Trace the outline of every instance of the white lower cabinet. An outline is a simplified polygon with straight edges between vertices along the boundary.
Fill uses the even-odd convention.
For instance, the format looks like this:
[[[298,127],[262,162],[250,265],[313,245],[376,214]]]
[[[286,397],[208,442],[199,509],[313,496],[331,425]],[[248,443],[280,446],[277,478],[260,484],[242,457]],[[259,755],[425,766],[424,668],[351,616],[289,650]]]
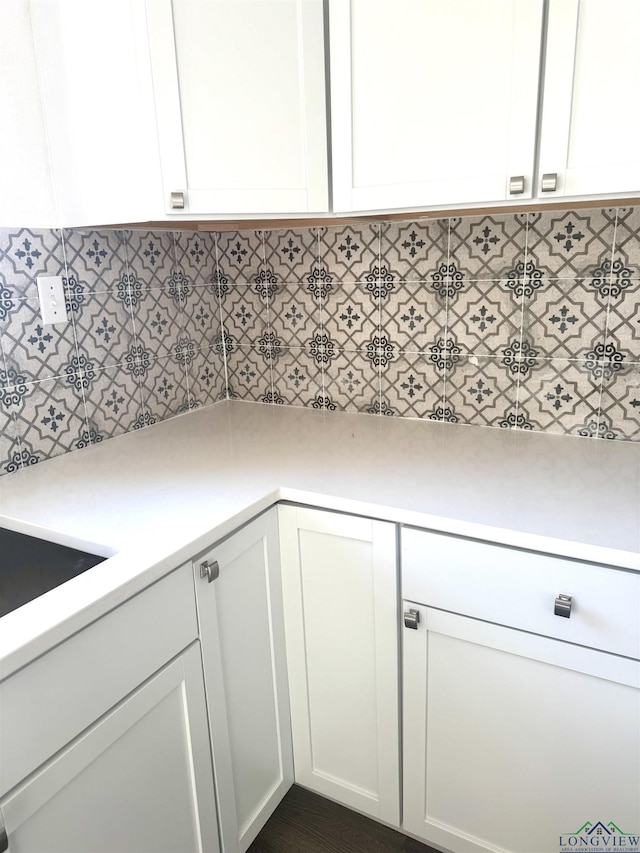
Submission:
[[[634,849],[631,837],[640,834],[640,671],[637,626],[640,598],[640,578],[633,574],[417,530],[403,530],[403,597],[409,625],[403,629],[403,827],[409,833],[455,853],[527,853],[599,846]],[[553,615],[557,593],[572,595],[570,618]],[[621,655],[597,650],[599,643],[620,643]],[[498,584],[495,578],[509,562],[511,570]],[[471,608],[476,618],[459,614]],[[578,641],[567,640],[573,631]]]
[[[0,802],[10,853],[168,853],[219,850],[200,651],[196,642],[114,708]]]
[[[399,826],[398,623],[396,565],[396,532],[393,524],[357,517],[290,506],[279,506],[286,636],[296,782],[343,804],[392,825]]]
[[[198,556],[193,563],[196,585],[196,594],[213,751],[222,845],[225,853],[244,853],[293,782],[293,770],[279,556],[277,515],[275,509],[258,518],[226,540]],[[201,573],[202,563],[210,568]]]

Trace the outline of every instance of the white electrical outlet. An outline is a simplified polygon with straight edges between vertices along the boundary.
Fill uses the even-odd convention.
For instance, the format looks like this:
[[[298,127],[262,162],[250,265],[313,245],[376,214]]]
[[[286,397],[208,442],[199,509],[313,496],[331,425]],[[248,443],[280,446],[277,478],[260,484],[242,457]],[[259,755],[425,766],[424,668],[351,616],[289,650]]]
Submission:
[[[62,276],[37,276],[37,284],[43,325],[50,325],[59,323],[68,322],[68,318],[65,301],[63,282]]]

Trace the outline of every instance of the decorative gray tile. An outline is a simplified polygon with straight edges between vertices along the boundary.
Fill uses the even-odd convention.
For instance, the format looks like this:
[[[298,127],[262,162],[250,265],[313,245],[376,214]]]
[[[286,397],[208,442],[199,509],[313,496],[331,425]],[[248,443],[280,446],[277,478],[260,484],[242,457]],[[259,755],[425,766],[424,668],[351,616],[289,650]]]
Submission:
[[[347,224],[320,229],[320,238],[319,259],[333,279],[344,282],[363,281],[368,273],[380,266],[380,226],[376,223],[371,224]]]
[[[220,333],[221,325],[220,307],[216,287],[212,285],[207,287],[194,287],[187,294],[185,298],[183,315],[184,329],[195,343],[197,347],[211,347]]]
[[[37,297],[36,277],[40,275],[65,275],[65,260],[61,234],[60,230],[30,229],[22,228],[12,229],[0,228],[0,272],[4,277],[7,287],[18,296]]]
[[[449,219],[434,219],[414,222],[396,221],[381,224],[381,264],[389,270],[396,279],[411,281],[425,280],[442,265],[448,262]]]
[[[193,359],[187,368],[187,374],[190,408],[203,407],[214,403],[226,397],[225,390],[225,375],[223,358],[213,346],[197,350]]]
[[[465,279],[491,279],[506,278],[509,272],[525,261],[526,243],[526,218],[523,214],[508,214],[476,215],[450,219],[449,263],[454,263]]]
[[[602,390],[599,435],[604,438],[616,438],[630,440],[640,440],[640,365],[634,365],[630,371],[613,386],[609,387],[605,386]]]
[[[216,268],[215,234],[207,232],[178,231],[175,236],[176,244],[177,267],[182,271],[193,286],[199,286],[214,283]]]
[[[276,275],[278,282],[300,281],[310,275],[319,262],[319,247],[318,228],[299,228],[270,231],[265,232],[265,252],[266,266]]]
[[[624,289],[616,289],[611,291],[607,322],[607,336],[606,343],[612,345],[618,350],[625,350],[630,361],[640,362],[640,281],[634,281]]]
[[[172,282],[172,275],[177,268],[176,255],[176,239],[173,232],[136,231],[128,231],[126,248],[127,254],[128,273],[148,287],[153,288],[169,288]]]
[[[241,399],[263,402],[271,398],[272,390],[271,367],[257,350],[249,347],[236,347],[228,356],[227,360],[228,380],[230,389]]]
[[[13,472],[21,467],[19,449],[20,451],[13,415],[9,413],[0,405],[0,475]],[[17,461],[15,458],[17,453]]]
[[[29,381],[43,379],[62,374],[65,366],[76,350],[73,325],[72,321],[53,325],[43,325],[38,299],[19,299],[0,323],[0,334],[4,354]]]
[[[232,283],[253,281],[255,277],[264,267],[263,231],[229,231],[216,234],[218,276],[227,280]]]
[[[508,421],[510,415],[516,411],[517,403],[517,383],[504,368],[498,359],[472,356],[461,358],[446,375],[444,408],[450,410],[448,420],[457,417],[459,422],[464,423],[498,427]]]
[[[26,400],[33,392],[35,386],[29,382],[26,374],[21,372],[10,359],[3,359],[0,368],[0,411],[12,416],[17,412],[21,411],[25,404]]]
[[[187,364],[177,362],[173,356],[159,358],[151,361],[145,375],[139,379],[144,410],[158,422],[178,414],[188,405],[188,392],[186,376],[186,369],[194,361],[195,349]]]
[[[148,351],[153,358],[164,356],[172,352],[183,331],[185,320],[182,308],[182,302],[175,299],[167,289],[149,289],[143,291],[140,298],[132,308],[133,321],[135,332],[136,341]]]
[[[445,305],[424,282],[403,283],[395,285],[394,290],[381,300],[380,311],[380,319],[381,333],[387,335],[400,351],[413,352],[424,352],[439,338],[444,336],[446,321]]]
[[[445,335],[437,338],[434,343],[428,346],[426,354],[429,360],[433,365],[438,374],[444,377],[448,372],[452,371],[462,358],[461,349],[456,339],[448,333]]]
[[[251,285],[246,284],[232,285],[222,303],[223,321],[225,330],[237,344],[247,346],[253,344],[269,330],[269,318],[268,305],[253,288]]]
[[[498,355],[512,338],[519,336],[522,323],[522,297],[515,288],[510,287],[510,282],[503,280],[465,281],[461,287],[448,302],[446,315],[448,332],[456,341],[462,353],[482,355]]]
[[[142,398],[138,380],[120,364],[98,372],[93,382],[86,392],[86,405],[90,444],[98,442],[132,430],[142,413]]]
[[[597,292],[589,285],[589,279],[564,279],[554,280],[545,279],[524,298],[523,327],[524,334],[541,358],[585,358],[587,352],[604,343],[607,313],[605,300],[604,306]]]
[[[438,373],[428,356],[418,354],[401,357],[390,366],[388,370],[381,375],[381,395],[395,415],[407,417],[429,418],[434,411],[443,404],[444,382],[442,375]]]
[[[18,291],[10,287],[4,274],[0,271],[0,323],[6,320],[8,316],[12,311],[16,310],[19,299]]]
[[[568,278],[573,279],[603,271],[606,263],[611,261],[612,256],[615,224],[615,209],[582,209],[578,211],[547,211],[528,214],[528,223],[526,273],[535,277],[539,275],[550,278]]]
[[[585,369],[585,365],[579,362],[558,360],[541,360],[535,362],[534,367],[527,376],[521,378],[519,389],[519,401],[518,412],[533,429],[545,431],[580,435],[590,433],[599,421],[601,379]]]
[[[46,457],[42,450],[35,449],[26,441],[17,437],[10,446],[8,459],[4,462],[4,467],[0,469],[0,474],[8,474],[16,472],[22,468],[29,467],[43,461]]]
[[[526,335],[514,335],[505,346],[500,349],[500,364],[513,381],[528,377],[538,364],[540,353],[533,345],[531,339]]]
[[[620,377],[626,376],[634,367],[625,350],[619,350],[612,342],[598,344],[584,354],[584,359],[579,362],[582,369],[589,373],[594,384],[602,382],[603,387],[609,387],[618,381]]]
[[[87,429],[84,401],[74,393],[73,388],[64,379],[53,379],[36,383],[33,387],[33,392],[29,394],[21,411],[16,413],[16,431],[24,448],[28,448],[40,458],[50,458],[78,448],[78,443],[83,441],[83,435]]]
[[[380,368],[372,363],[363,352],[338,352],[324,368],[324,394],[336,407],[338,411],[347,411],[368,412],[380,402]],[[331,409],[330,404],[325,407]]]
[[[323,302],[322,320],[324,329],[338,348],[348,350],[363,350],[374,335],[379,334],[380,324],[380,300],[377,294],[377,288],[360,283],[341,283],[336,283]]]
[[[300,348],[285,349],[273,368],[273,403],[289,405],[313,407],[314,403],[323,392],[323,373],[322,369],[308,351]]]
[[[614,271],[619,279],[630,277],[634,279],[640,279],[640,207],[634,208],[618,208],[615,243],[613,258],[613,265]]]
[[[77,345],[90,354],[97,367],[103,367],[121,362],[134,339],[134,327],[130,309],[111,292],[94,292],[81,302],[73,313]]]
[[[120,230],[105,230],[101,231],[72,229],[63,231],[64,246],[67,263],[69,281],[67,285],[68,290],[75,283],[81,286],[84,292],[102,292],[114,290],[127,274],[127,262],[126,233]]]
[[[315,334],[320,330],[322,323],[322,313],[321,302],[315,299],[304,284],[296,283],[288,283],[281,286],[269,302],[269,314],[270,328],[285,346],[302,346],[308,343]]]

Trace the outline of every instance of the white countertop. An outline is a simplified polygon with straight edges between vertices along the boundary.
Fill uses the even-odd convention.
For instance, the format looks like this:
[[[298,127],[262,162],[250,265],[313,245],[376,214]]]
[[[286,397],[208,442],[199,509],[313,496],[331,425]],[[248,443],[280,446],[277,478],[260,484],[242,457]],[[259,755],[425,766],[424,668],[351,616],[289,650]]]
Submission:
[[[329,413],[232,401],[191,413],[0,478],[0,524],[28,532],[31,524],[54,532],[50,538],[68,544],[98,544],[97,552],[116,556],[0,619],[0,677],[4,677],[98,617],[279,500],[293,501],[466,535],[640,571],[640,444],[597,440],[341,413]]]

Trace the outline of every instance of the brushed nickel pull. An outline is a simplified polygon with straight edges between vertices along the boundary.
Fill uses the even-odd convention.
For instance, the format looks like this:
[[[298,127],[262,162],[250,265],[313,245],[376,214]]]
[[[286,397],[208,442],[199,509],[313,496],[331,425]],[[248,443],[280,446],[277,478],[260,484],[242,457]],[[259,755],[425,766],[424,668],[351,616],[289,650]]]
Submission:
[[[6,826],[2,812],[2,810],[0,807],[0,853],[4,853],[9,850],[8,837],[6,829]]]
[[[172,209],[177,210],[184,210],[186,201],[184,192],[171,192],[170,197],[170,204]]]
[[[555,192],[557,188],[557,173],[547,173],[542,175],[541,184],[541,192]]]
[[[560,594],[555,598],[554,614],[561,617],[570,618],[572,606],[572,597],[564,594]]]
[[[414,609],[410,609],[404,612],[404,624],[406,628],[416,629],[417,630],[420,619],[420,614],[418,610]]]
[[[515,176],[510,178],[509,183],[509,194],[522,194],[525,189],[525,176]]]
[[[219,577],[220,571],[218,562],[214,561],[210,563],[205,561],[200,564],[200,577],[203,578],[207,577],[208,583],[210,583]]]

